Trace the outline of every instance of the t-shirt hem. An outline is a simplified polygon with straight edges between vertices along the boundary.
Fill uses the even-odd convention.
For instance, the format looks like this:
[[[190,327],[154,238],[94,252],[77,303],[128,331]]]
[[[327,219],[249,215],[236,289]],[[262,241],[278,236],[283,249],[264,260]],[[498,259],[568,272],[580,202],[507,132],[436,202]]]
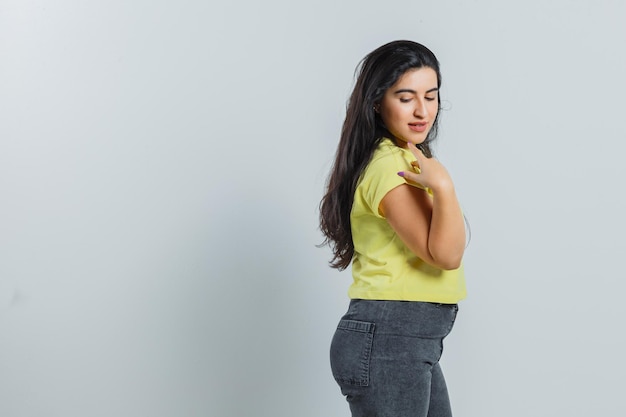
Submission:
[[[434,294],[402,294],[378,292],[355,292],[349,291],[349,299],[356,299],[378,300],[391,301],[410,301],[427,302],[447,304],[455,304],[466,298],[466,292],[459,294],[450,295]]]

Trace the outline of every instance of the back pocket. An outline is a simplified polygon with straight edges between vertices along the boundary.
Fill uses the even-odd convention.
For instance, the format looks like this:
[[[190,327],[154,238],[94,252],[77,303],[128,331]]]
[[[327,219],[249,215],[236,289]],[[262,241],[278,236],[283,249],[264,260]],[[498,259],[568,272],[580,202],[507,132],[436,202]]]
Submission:
[[[333,337],[330,350],[330,359],[332,372],[335,379],[338,383],[360,386],[368,386],[369,382],[371,353],[375,323],[352,320],[341,320]]]

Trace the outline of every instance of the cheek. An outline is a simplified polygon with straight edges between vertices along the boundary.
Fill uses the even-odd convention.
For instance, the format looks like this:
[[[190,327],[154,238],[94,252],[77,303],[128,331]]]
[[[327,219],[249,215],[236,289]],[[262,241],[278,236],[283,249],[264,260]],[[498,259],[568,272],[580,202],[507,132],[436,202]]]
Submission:
[[[402,119],[404,115],[401,108],[393,107],[387,107],[384,112],[381,112],[381,116],[386,125],[388,126]]]
[[[435,102],[432,102],[431,110],[431,114],[437,116],[439,109],[439,102],[437,101],[433,101]]]

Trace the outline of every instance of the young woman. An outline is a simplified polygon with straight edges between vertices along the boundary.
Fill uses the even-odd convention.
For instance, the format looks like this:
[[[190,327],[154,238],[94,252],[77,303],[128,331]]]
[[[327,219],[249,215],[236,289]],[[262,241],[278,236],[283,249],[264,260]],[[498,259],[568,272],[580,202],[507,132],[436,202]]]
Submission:
[[[439,417],[452,416],[445,381],[439,364],[444,338],[451,330],[457,313],[457,302],[466,296],[465,285],[461,262],[466,243],[465,225],[452,180],[443,165],[432,157],[430,145],[436,136],[440,104],[439,90],[441,83],[439,64],[433,53],[421,44],[409,41],[395,41],[379,47],[364,58],[348,107],[335,160],[320,207],[321,229],[333,251],[331,266],[342,270],[352,264],[353,282],[349,289],[350,304],[347,313],[341,319],[331,344],[331,366],[333,374],[348,402],[353,416],[399,417],[420,416]]]

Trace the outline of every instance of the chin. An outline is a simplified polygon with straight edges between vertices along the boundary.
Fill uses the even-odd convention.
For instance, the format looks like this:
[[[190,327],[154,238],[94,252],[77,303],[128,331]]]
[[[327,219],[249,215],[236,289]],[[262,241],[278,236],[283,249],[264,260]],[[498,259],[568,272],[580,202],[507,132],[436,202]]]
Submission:
[[[411,140],[407,141],[407,142],[415,145],[419,145],[425,142],[426,140],[426,138],[421,138],[423,139]]]

